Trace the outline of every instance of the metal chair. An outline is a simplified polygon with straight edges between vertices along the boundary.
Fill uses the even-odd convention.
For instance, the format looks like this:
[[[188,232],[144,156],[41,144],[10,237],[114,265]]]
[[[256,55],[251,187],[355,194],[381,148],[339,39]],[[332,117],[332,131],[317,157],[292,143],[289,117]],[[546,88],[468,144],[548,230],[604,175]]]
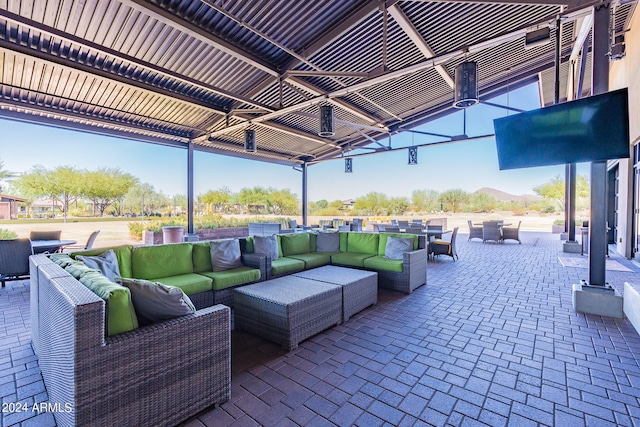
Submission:
[[[483,227],[473,225],[471,220],[468,220],[469,231],[470,231],[468,240],[470,241],[471,239],[476,238],[483,240]]]
[[[501,228],[498,222],[494,221],[485,221],[482,228],[483,230],[483,243],[490,241],[494,241],[497,243],[502,243],[502,237]]]
[[[502,230],[502,235],[503,241],[506,240],[515,240],[519,242],[520,245],[522,243],[521,242],[519,238],[519,229],[521,224],[520,220],[517,226],[518,227],[503,227]]]
[[[75,250],[88,250],[92,248],[97,236],[100,232],[100,230],[95,230],[97,231],[92,232],[88,239],[86,244],[84,246],[80,245],[73,245],[65,246],[61,248],[61,252],[69,252]]]
[[[18,280],[29,277],[29,256],[33,254],[30,239],[24,238],[22,239],[0,240],[0,279],[1,287],[5,287],[5,281]]]
[[[434,257],[436,256],[443,255],[451,256],[455,261],[458,257],[455,243],[458,230],[458,227],[455,227],[452,232],[450,241],[439,240],[435,240],[430,243],[431,252]]]

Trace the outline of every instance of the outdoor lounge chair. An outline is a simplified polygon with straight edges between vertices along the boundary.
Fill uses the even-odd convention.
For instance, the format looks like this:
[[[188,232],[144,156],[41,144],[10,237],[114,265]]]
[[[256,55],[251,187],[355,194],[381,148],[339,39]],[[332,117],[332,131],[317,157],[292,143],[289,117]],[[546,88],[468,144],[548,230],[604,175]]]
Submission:
[[[521,221],[519,221],[517,227],[503,227],[502,230],[502,235],[503,241],[508,239],[511,240],[515,240],[519,242],[520,245],[522,243],[521,242],[519,238],[519,230],[521,223]]]
[[[458,227],[455,227],[452,232],[450,241],[441,240],[437,239],[430,243],[430,249],[433,256],[446,255],[451,256],[454,260],[458,257],[456,249],[455,242],[458,230]]]
[[[471,220],[468,220],[469,231],[470,231],[468,240],[470,241],[471,239],[476,238],[483,240],[483,227],[473,225]]]
[[[33,254],[30,239],[22,238],[24,239],[0,240],[0,283],[3,288],[5,285],[5,281],[18,280],[29,277],[29,256]]]

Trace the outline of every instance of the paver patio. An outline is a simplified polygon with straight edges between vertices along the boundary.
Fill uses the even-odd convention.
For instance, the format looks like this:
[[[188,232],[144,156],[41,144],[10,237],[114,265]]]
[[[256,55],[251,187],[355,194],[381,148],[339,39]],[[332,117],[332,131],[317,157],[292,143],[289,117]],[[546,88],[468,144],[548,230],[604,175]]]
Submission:
[[[521,232],[522,243],[488,244],[468,242],[465,234],[458,235],[459,262],[445,256],[428,263],[428,283],[410,295],[380,290],[378,304],[352,317],[349,321],[302,342],[297,349],[288,353],[275,344],[244,332],[232,332],[232,399],[220,407],[196,415],[183,426],[308,425],[379,425],[528,426],[545,425],[568,426],[640,426],[640,337],[628,321],[576,313],[571,306],[571,285],[588,277],[585,268],[563,267],[557,257],[581,257],[563,253],[558,234]],[[46,393],[30,343],[28,311],[28,281],[10,282],[0,292],[0,395],[3,403],[46,401]],[[27,412],[2,413],[2,425],[55,426],[52,414]],[[630,260],[611,256],[631,271],[607,271],[607,281],[621,292],[625,281],[640,281],[640,268]]]

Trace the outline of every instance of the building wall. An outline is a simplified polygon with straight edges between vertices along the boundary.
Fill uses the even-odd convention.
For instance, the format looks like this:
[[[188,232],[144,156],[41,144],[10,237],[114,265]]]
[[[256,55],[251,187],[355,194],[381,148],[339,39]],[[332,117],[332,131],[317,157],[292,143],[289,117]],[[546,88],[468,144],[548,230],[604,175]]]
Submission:
[[[625,34],[626,56],[621,60],[612,62],[610,69],[610,90],[627,87],[629,91],[630,135],[631,148],[640,141],[640,73],[636,72],[640,64],[640,13],[636,10],[631,22],[630,31]],[[618,229],[617,252],[628,258],[632,257],[633,230],[632,226],[633,214],[633,159],[620,159],[619,164],[619,220]]]

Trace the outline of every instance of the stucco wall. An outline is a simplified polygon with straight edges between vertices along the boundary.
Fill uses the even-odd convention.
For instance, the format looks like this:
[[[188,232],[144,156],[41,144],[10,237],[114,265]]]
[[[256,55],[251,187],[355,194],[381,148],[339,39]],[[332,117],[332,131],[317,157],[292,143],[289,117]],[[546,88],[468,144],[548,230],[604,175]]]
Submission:
[[[612,62],[610,69],[610,90],[628,87],[629,93],[630,133],[630,143],[632,147],[640,140],[640,73],[636,72],[640,64],[640,13],[636,11],[631,22],[630,31],[625,34],[626,56],[621,60]],[[624,159],[619,162],[619,201],[618,210],[619,214],[617,252],[628,258],[632,256],[633,179],[633,161]]]

